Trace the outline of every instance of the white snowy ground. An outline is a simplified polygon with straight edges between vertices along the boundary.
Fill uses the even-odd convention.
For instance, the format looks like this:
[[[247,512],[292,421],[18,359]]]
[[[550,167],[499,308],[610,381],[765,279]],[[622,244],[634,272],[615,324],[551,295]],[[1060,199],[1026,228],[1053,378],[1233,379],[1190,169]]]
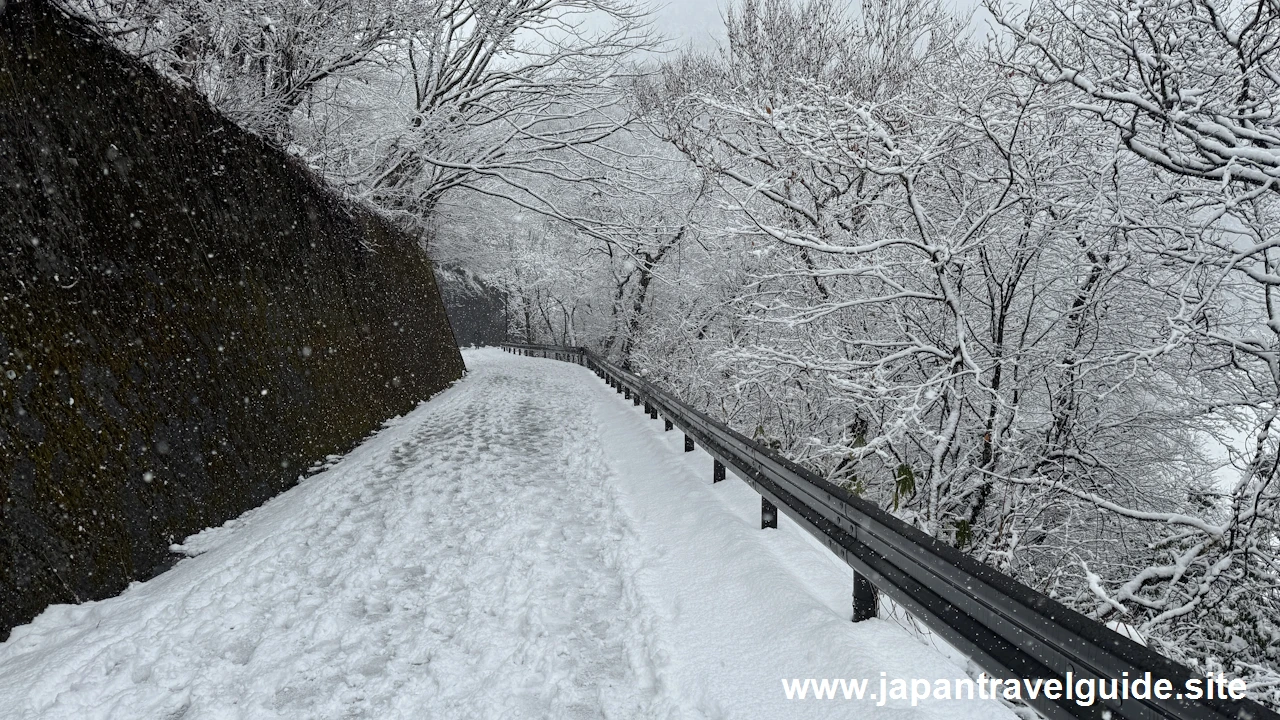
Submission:
[[[682,452],[682,436],[643,415],[586,370],[574,365],[480,350],[466,353],[469,375],[451,389],[394,422],[330,469],[225,526],[193,536],[184,545],[191,559],[111,600],[51,608],[0,646],[0,718],[153,718],[159,720],[294,718],[733,718],[881,717],[1013,719],[1009,710],[991,701],[931,701],[920,705],[784,698],[781,678],[819,677],[871,678],[874,690],[880,677],[963,678],[962,667],[888,620],[849,623],[850,571],[784,517],[778,530],[760,531],[758,495],[734,478],[713,486],[708,455]]]

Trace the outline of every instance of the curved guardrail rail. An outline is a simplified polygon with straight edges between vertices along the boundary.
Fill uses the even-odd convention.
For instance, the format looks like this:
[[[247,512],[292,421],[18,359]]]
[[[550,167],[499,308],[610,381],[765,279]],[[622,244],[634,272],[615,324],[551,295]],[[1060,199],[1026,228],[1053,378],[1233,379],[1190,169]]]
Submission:
[[[906,524],[872,504],[832,484],[686,404],[651,383],[603,359],[584,348],[505,343],[508,351],[577,363],[587,367],[654,417],[663,416],[669,429],[676,425],[686,434],[685,451],[699,443],[715,460],[713,481],[721,480],[727,466],[762,495],[762,523],[770,527],[770,513],[780,510],[821,541],[854,570],[854,620],[875,616],[873,585],[996,678],[1134,680],[1150,673],[1150,684],[1161,678],[1171,682],[1168,698],[1095,699],[1091,705],[1081,705],[1064,691],[1056,701],[1043,694],[1022,700],[1050,719],[1175,718],[1186,720],[1280,720],[1279,714],[1251,700],[1181,698],[1186,680],[1203,677]]]

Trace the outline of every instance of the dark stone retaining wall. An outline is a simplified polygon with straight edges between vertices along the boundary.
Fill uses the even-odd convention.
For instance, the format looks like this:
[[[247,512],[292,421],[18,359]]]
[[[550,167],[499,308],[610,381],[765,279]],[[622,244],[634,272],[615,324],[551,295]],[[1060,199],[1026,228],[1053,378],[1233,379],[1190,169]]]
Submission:
[[[41,0],[11,4],[0,18],[0,521],[0,639],[51,604],[107,597],[167,566],[169,545],[207,526],[220,524],[293,485],[309,463],[348,449],[390,417],[405,412],[459,378],[464,369],[428,261],[415,243],[369,212],[339,200],[294,161],[221,117],[202,100],[110,48]]]

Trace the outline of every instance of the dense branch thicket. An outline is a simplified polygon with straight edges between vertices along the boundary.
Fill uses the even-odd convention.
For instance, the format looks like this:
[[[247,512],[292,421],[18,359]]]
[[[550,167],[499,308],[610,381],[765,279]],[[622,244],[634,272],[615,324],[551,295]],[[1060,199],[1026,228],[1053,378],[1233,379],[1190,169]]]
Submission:
[[[522,186],[533,178],[586,182],[592,178],[573,176],[558,155],[571,155],[610,137],[625,125],[627,112],[613,79],[623,74],[626,57],[653,44],[646,15],[623,0],[59,0],[68,9],[91,19],[128,51],[146,58],[168,76],[198,89],[238,123],[289,150],[347,193],[389,213],[409,227],[428,231],[439,199],[450,190]]]
[[[1156,648],[1184,662],[1245,677],[1263,702],[1280,704],[1280,552],[1277,406],[1280,396],[1280,235],[1276,185],[1280,176],[1280,4],[1272,0],[1043,0],[1015,13],[990,0],[991,36],[983,43],[935,0],[736,0],[727,11],[724,48],[670,54],[641,73],[630,54],[648,42],[641,12],[615,0],[368,0],[346,3],[330,25],[306,13],[332,14],[321,0],[236,0],[230,3],[80,0],[110,10],[124,42],[215,97],[245,123],[288,146],[349,191],[434,230],[438,257],[465,265],[508,292],[511,331],[532,340],[592,345],[679,391],[690,400],[931,533],[1100,620],[1136,627]]]

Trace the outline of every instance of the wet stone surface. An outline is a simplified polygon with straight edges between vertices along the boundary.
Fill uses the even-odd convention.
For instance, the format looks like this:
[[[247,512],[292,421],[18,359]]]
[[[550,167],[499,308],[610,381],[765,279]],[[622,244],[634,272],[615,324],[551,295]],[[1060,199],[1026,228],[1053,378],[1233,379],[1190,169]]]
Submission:
[[[292,160],[238,129],[198,99],[87,36],[67,19],[39,2],[14,5],[0,18],[0,442],[0,638],[50,603],[104,598],[168,565],[170,544],[255,506],[295,483],[309,463],[349,448],[393,415],[405,412],[461,375],[462,365],[427,259],[414,242],[372,215],[338,200]]]

